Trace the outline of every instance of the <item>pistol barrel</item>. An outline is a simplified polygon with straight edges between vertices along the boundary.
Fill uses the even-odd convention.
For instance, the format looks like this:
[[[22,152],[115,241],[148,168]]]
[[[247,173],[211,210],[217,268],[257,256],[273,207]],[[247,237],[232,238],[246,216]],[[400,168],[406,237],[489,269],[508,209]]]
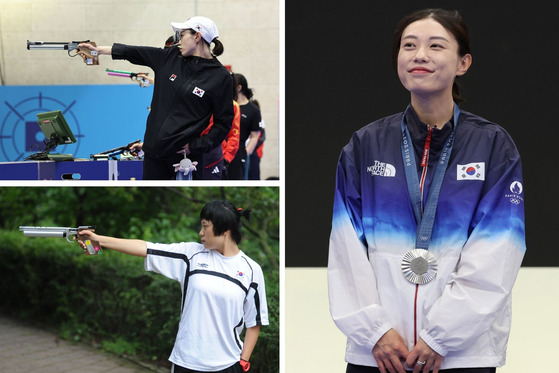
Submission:
[[[46,230],[47,231],[32,230],[28,230],[30,231],[23,231],[24,236],[29,237],[59,237],[63,238],[67,236],[66,235],[65,232],[54,231],[50,231]]]
[[[62,50],[68,50],[68,44],[70,43],[64,42],[53,42],[33,41],[29,41],[28,39],[27,44],[27,50],[40,49]]]
[[[127,77],[131,77],[131,74],[121,73],[108,72],[108,75],[115,76]]]
[[[59,227],[40,227],[24,226],[20,226],[19,229],[23,232],[24,236],[29,237],[59,237],[66,238],[68,235],[68,233],[71,228]]]
[[[31,41],[27,40],[27,49],[30,50],[39,49],[62,50],[66,50],[70,51],[78,49],[78,44],[83,43],[87,43],[91,40],[80,41],[64,42],[53,42],[35,41]]]

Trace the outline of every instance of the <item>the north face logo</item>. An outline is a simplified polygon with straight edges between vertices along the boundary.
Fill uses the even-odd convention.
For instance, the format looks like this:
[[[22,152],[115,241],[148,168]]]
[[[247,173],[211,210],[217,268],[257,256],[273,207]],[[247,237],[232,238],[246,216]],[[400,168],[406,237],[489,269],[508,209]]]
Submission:
[[[374,165],[370,166],[367,167],[367,173],[370,173],[372,177],[373,176],[394,177],[395,177],[396,173],[396,170],[394,166],[388,163],[382,162],[376,160],[374,161]]]

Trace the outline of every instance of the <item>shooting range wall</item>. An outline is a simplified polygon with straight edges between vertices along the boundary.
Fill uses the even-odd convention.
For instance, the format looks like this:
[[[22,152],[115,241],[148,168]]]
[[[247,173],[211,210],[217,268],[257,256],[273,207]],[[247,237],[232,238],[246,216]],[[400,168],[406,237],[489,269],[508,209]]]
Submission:
[[[37,148],[37,144],[42,145],[43,134],[38,126],[36,114],[41,112],[61,110],[77,141],[75,144],[57,146],[55,153],[70,153],[76,158],[84,158],[89,159],[90,155],[125,145],[143,137],[151,99],[153,87],[139,89],[136,85],[47,85],[45,86],[0,86],[0,95],[3,101],[0,107],[0,162],[21,161],[32,152],[43,150]]]
[[[114,61],[108,56],[100,56],[100,66],[87,66],[78,58],[70,58],[64,50],[40,50],[30,51],[26,49],[26,41],[69,41],[89,39],[100,45],[110,45],[114,42],[137,45],[161,46],[172,33],[171,22],[181,22],[194,15],[207,16],[216,22],[225,51],[219,58],[222,63],[232,67],[233,71],[245,75],[261,106],[267,136],[261,165],[262,177],[279,176],[279,102],[280,78],[279,67],[280,59],[279,0],[199,1],[187,1],[123,0],[116,2],[110,0],[78,1],[2,0],[0,4],[0,85],[13,86],[87,85],[102,86],[85,95],[91,96],[103,92],[94,105],[82,105],[88,111],[75,110],[75,115],[83,121],[94,113],[101,116],[114,114],[107,111],[110,104],[102,98],[116,85],[127,85],[140,91],[145,90],[127,78],[109,77],[105,68],[138,72],[149,72],[153,77],[151,69],[133,65],[126,61]],[[138,127],[134,132],[118,138],[117,144],[123,145],[144,132],[145,122],[133,124]],[[136,111],[146,114],[146,106],[143,100],[137,103]],[[13,99],[2,94],[0,104],[7,110],[6,101],[13,103]],[[96,144],[99,149],[112,147],[104,144]]]

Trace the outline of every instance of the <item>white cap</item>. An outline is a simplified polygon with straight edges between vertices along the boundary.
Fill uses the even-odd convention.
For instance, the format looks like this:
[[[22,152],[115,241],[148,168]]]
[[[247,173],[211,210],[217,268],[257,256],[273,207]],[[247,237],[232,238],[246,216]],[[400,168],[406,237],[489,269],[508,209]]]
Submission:
[[[188,19],[182,23],[172,22],[171,25],[175,32],[187,29],[192,29],[196,31],[201,33],[202,38],[210,44],[214,39],[218,37],[218,31],[217,27],[214,22],[210,19],[202,16],[196,16]]]

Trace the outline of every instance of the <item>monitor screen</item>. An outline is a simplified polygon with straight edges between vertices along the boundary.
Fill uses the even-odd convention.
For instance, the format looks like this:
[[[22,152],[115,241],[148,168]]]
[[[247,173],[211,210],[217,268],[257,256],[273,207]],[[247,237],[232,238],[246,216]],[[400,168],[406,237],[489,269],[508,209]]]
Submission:
[[[37,113],[38,123],[47,141],[54,142],[53,147],[60,144],[69,144],[76,143],[76,140],[72,132],[61,111],[57,110],[48,112],[41,113]]]

